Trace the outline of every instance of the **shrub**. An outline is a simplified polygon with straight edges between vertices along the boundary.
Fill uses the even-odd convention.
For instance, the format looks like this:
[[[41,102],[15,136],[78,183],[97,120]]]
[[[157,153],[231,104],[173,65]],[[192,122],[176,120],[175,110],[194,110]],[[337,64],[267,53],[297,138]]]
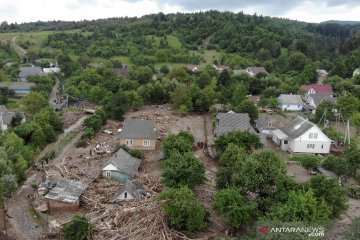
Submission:
[[[314,155],[298,155],[291,158],[292,161],[299,161],[304,168],[308,170],[310,170],[316,168],[320,163],[320,158]]]
[[[87,138],[91,138],[95,136],[95,132],[93,128],[87,128],[89,127],[85,128],[83,136]]]
[[[139,159],[143,159],[144,157],[144,153],[137,149],[130,149],[128,152],[131,156]]]
[[[351,185],[347,187],[348,193],[348,197],[356,199],[360,199],[360,186],[358,185]]]
[[[334,156],[329,156],[323,161],[322,166],[326,169],[332,171],[338,175],[342,175],[348,172],[349,165],[345,158]]]
[[[84,148],[88,146],[88,144],[86,140],[82,139],[80,139],[75,145],[76,148]]]
[[[62,233],[64,237],[65,240],[83,240],[87,239],[90,234],[91,234],[92,228],[90,221],[84,216],[74,215],[71,220],[70,222],[65,224],[62,229]]]

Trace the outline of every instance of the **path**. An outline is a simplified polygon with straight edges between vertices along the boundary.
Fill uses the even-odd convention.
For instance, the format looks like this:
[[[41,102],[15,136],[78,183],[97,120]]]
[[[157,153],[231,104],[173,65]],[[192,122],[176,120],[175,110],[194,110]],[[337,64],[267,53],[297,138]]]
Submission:
[[[27,51],[20,46],[16,43],[16,38],[19,36],[14,36],[11,40],[11,45],[17,53],[19,56],[20,57],[24,57],[22,56],[26,55]]]
[[[24,183],[20,190],[9,199],[7,201],[7,209],[8,215],[12,217],[7,219],[11,226],[8,232],[8,235],[18,240],[39,239],[42,237],[43,231],[43,227],[37,223],[29,210],[31,206],[29,195],[34,193],[33,192],[32,184],[35,183],[37,184],[41,182],[43,178],[43,172],[39,171],[29,170],[27,175],[27,179]],[[54,164],[62,160],[66,153],[81,137],[83,131],[79,131],[79,132],[61,151],[57,157],[51,160],[50,164]],[[76,130],[81,127],[82,123],[89,116],[84,116],[75,123],[68,128],[64,130],[64,133],[60,136],[55,144],[62,140],[66,135],[69,132]],[[46,154],[49,149],[47,146],[42,152],[39,156]]]
[[[49,102],[51,105],[55,105],[54,104],[57,99],[57,93],[59,88],[60,82],[57,77],[55,83],[56,84],[54,84],[49,97]]]

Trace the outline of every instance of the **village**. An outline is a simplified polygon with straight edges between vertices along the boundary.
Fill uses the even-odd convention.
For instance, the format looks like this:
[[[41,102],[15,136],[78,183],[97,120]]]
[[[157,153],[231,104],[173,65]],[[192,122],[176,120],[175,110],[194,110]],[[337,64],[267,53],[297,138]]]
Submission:
[[[258,136],[265,149],[271,149],[280,155],[287,166],[287,174],[300,182],[308,181],[313,175],[320,174],[332,179],[338,179],[341,186],[348,183],[340,177],[320,165],[308,171],[298,162],[290,161],[291,157],[298,154],[313,154],[324,157],[330,154],[337,155],[342,154],[345,142],[336,141],[327,136],[323,131],[330,123],[325,113],[320,122],[315,123],[308,120],[322,102],[336,103],[337,99],[330,84],[322,84],[327,75],[326,70],[318,70],[318,83],[301,86],[303,94],[281,94],[278,98],[279,103],[277,107],[259,107],[260,111],[259,117],[253,123],[248,113],[236,113],[228,106],[221,104],[212,105],[210,113],[184,115],[179,113],[168,104],[158,105],[146,105],[137,110],[126,113],[123,121],[109,120],[93,138],[84,140],[80,139],[83,129],[81,122],[102,106],[92,105],[86,109],[77,106],[67,107],[67,100],[56,98],[50,100],[56,110],[63,112],[66,132],[74,132],[78,136],[64,148],[62,154],[51,160],[42,159],[28,172],[29,177],[21,188],[14,196],[15,200],[7,204],[7,213],[10,226],[8,231],[17,235],[23,231],[23,239],[55,238],[59,236],[61,227],[70,220],[74,213],[80,213],[89,218],[94,227],[92,235],[93,239],[159,239],[190,239],[182,233],[168,227],[161,211],[161,203],[156,200],[158,195],[165,189],[161,179],[163,162],[165,158],[161,144],[168,134],[183,131],[190,132],[195,138],[194,155],[204,163],[206,181],[195,189],[195,194],[209,212],[212,230],[198,233],[197,238],[205,238],[223,235],[229,230],[223,219],[212,209],[213,195],[216,190],[216,177],[219,167],[214,142],[218,137],[233,131],[249,132]],[[47,72],[59,72],[59,67],[43,70],[36,67],[22,67],[18,80],[9,87],[19,96],[25,96],[31,92],[32,83],[26,82],[26,77]],[[15,113],[1,106],[1,130],[6,131],[15,119]],[[329,110],[338,115],[337,129],[350,140],[353,131],[341,117],[341,113],[336,108]],[[347,217],[342,220],[349,224],[351,217],[359,214],[360,201],[351,199]],[[235,70],[233,74],[247,74],[254,76],[259,73],[268,74],[263,67],[250,67],[245,70]],[[257,105],[261,101],[258,96],[247,96]],[[219,73],[230,69],[226,66],[214,67]],[[187,69],[191,72],[199,71],[195,65],[188,65]],[[24,223],[19,224],[17,216],[22,215]],[[114,70],[120,74],[128,75],[127,71]],[[17,207],[20,201],[24,205],[21,209]],[[23,208],[32,210],[25,214]],[[32,229],[25,233],[25,228]]]

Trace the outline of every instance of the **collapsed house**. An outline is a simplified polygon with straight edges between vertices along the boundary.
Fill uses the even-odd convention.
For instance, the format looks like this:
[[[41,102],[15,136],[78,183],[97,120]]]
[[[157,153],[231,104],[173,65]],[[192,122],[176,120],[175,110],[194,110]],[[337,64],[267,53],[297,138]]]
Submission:
[[[75,211],[79,210],[80,203],[80,199],[81,194],[85,191],[88,185],[81,182],[68,179],[57,179],[55,185],[48,193],[45,197],[47,201],[48,210]]]

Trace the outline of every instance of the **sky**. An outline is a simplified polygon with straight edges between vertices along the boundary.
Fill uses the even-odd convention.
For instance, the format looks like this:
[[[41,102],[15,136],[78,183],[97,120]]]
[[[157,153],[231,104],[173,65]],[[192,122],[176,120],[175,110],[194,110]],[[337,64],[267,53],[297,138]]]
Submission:
[[[209,10],[229,11],[236,12],[242,11],[248,14],[261,14],[265,16],[281,17],[308,22],[320,22],[328,20],[347,20],[360,21],[360,0],[245,0],[0,0],[0,22],[6,21],[10,23],[18,22],[17,23],[54,20],[64,20],[68,21],[88,20],[103,18],[120,17],[139,17],[148,14],[161,12],[165,13],[188,12],[193,12]]]

